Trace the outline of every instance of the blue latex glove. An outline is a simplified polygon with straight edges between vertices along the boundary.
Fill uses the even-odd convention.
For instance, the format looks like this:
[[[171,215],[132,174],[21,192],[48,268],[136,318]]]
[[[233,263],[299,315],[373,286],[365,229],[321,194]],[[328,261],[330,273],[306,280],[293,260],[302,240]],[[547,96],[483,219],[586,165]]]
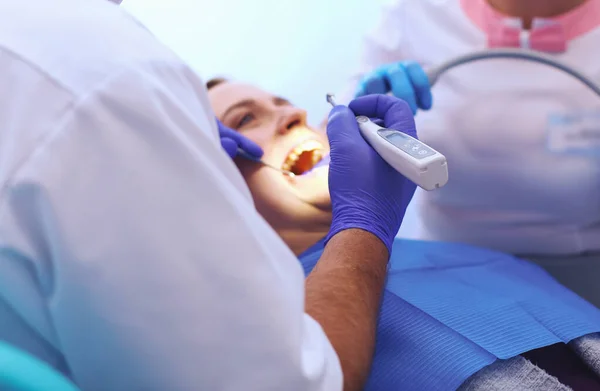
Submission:
[[[395,96],[406,101],[415,115],[418,109],[429,110],[432,105],[432,100],[431,87],[427,76],[423,69],[418,63],[412,62],[397,62],[399,63],[387,64],[366,75],[360,83],[355,96],[358,97],[371,94],[386,94],[390,92]]]
[[[338,105],[330,112],[327,129],[330,144],[329,187],[333,212],[332,225],[325,241],[344,229],[357,228],[370,232],[379,238],[387,247],[389,252],[403,219],[408,205],[414,193],[416,185],[397,172],[379,156],[377,152],[369,146],[360,133],[355,116],[360,115],[383,120],[384,127],[396,129],[416,138],[416,129],[413,115],[407,103],[397,98],[384,95],[370,95],[353,100],[348,107]]]
[[[260,158],[264,153],[261,147],[236,131],[226,127],[219,121],[217,121],[221,144],[223,148],[232,159],[238,155],[238,148],[241,149],[253,157]]]

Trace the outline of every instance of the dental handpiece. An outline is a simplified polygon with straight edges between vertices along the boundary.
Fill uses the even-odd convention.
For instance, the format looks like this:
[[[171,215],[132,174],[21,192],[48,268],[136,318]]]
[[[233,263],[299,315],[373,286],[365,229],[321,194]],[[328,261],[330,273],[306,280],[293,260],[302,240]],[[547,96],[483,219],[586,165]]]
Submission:
[[[369,144],[391,167],[423,189],[429,191],[442,187],[448,182],[448,170],[445,156],[422,142],[398,130],[385,128],[378,125],[365,116],[357,116],[356,118],[361,135]],[[334,108],[336,105],[334,95],[327,93],[327,100]]]
[[[584,75],[571,67],[549,56],[526,49],[509,49],[499,48],[497,49],[488,49],[463,55],[448,61],[436,67],[426,70],[427,75],[431,86],[435,84],[441,75],[451,69],[464,64],[476,61],[498,58],[508,58],[536,62],[550,66],[562,71],[574,77],[584,84],[600,97],[600,86]]]
[[[264,165],[264,166],[272,169],[292,178],[296,175],[292,172],[278,168],[277,167],[265,162],[261,159],[251,155],[247,153],[247,152],[240,148],[238,148],[237,151],[238,155],[248,160]]]

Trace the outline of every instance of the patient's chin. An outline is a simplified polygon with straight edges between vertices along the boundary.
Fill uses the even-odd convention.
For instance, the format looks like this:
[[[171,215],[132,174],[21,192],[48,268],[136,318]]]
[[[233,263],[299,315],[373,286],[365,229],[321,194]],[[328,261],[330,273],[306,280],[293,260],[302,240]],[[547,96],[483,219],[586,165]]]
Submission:
[[[303,201],[319,209],[326,211],[331,211],[331,202],[328,185],[328,166],[324,166],[316,169],[307,174],[295,177],[291,182],[297,196]]]

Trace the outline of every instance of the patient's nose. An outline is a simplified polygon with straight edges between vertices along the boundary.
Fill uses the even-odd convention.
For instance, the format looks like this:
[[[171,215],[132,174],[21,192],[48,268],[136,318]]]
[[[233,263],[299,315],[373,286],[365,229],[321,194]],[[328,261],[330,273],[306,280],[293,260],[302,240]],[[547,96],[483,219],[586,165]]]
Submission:
[[[302,126],[306,125],[306,121],[307,117],[306,111],[295,107],[291,107],[289,108],[285,108],[283,113],[281,119],[280,125],[278,131],[281,134],[285,134],[295,127],[298,126]]]

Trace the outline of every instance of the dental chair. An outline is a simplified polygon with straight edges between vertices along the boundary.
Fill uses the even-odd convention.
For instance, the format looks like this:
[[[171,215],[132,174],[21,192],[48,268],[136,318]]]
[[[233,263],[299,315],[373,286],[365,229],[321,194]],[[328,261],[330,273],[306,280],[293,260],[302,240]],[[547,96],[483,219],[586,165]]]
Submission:
[[[0,341],[0,391],[80,391],[70,381],[41,361],[28,354]]]

